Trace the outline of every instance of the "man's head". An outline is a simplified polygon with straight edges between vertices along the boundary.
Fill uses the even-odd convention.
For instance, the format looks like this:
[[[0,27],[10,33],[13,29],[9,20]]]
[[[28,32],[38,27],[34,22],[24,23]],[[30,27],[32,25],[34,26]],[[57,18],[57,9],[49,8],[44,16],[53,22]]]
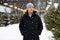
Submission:
[[[28,3],[26,6],[27,9],[29,13],[32,13],[33,11],[34,5],[32,3]]]

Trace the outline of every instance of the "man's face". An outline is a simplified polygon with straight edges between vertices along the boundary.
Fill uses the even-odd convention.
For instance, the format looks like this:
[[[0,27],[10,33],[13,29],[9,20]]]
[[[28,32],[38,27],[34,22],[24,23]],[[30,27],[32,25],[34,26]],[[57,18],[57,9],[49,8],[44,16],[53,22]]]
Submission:
[[[32,13],[33,11],[33,7],[29,7],[28,10],[29,13]]]

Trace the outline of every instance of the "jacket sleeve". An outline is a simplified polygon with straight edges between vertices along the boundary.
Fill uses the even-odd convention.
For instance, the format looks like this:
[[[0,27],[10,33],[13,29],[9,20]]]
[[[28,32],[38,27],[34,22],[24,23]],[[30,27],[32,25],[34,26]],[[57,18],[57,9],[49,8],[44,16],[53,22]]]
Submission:
[[[43,28],[43,25],[40,17],[38,17],[38,35],[42,35],[41,34]]]
[[[24,29],[24,23],[23,16],[20,20],[19,29],[22,35],[24,35],[25,30]]]

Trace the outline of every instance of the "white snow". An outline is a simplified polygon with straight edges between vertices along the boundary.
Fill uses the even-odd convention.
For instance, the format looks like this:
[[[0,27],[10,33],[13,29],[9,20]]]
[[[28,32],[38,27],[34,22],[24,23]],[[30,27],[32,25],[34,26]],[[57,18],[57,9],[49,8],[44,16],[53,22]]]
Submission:
[[[19,30],[19,24],[12,24],[14,25],[9,25],[6,27],[0,27],[0,40],[23,40],[23,36],[21,34]],[[52,35],[52,33],[50,31],[46,30],[45,26],[44,28],[40,36],[39,36],[41,40],[50,40]]]
[[[19,30],[19,24],[12,24],[14,25],[9,25],[6,27],[0,27],[0,40],[22,40],[22,37]]]
[[[4,12],[11,13],[11,8],[0,5],[0,12]]]
[[[19,24],[12,24],[14,25],[9,25],[6,27],[0,27],[0,40],[23,40],[23,37],[20,32],[19,28]],[[52,39],[51,36],[53,36],[52,32],[48,31],[45,26],[45,23],[43,23],[44,27],[42,32],[40,36],[39,35],[40,39],[41,40],[51,40]],[[42,19],[43,19],[43,18],[42,17]],[[43,21],[42,20],[42,22],[43,22]]]

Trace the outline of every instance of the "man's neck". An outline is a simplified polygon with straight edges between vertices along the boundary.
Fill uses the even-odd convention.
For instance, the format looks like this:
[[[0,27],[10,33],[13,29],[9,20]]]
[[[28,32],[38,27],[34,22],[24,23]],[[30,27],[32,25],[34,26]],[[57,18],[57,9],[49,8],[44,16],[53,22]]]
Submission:
[[[33,16],[32,15],[32,13],[28,13],[29,17]]]

